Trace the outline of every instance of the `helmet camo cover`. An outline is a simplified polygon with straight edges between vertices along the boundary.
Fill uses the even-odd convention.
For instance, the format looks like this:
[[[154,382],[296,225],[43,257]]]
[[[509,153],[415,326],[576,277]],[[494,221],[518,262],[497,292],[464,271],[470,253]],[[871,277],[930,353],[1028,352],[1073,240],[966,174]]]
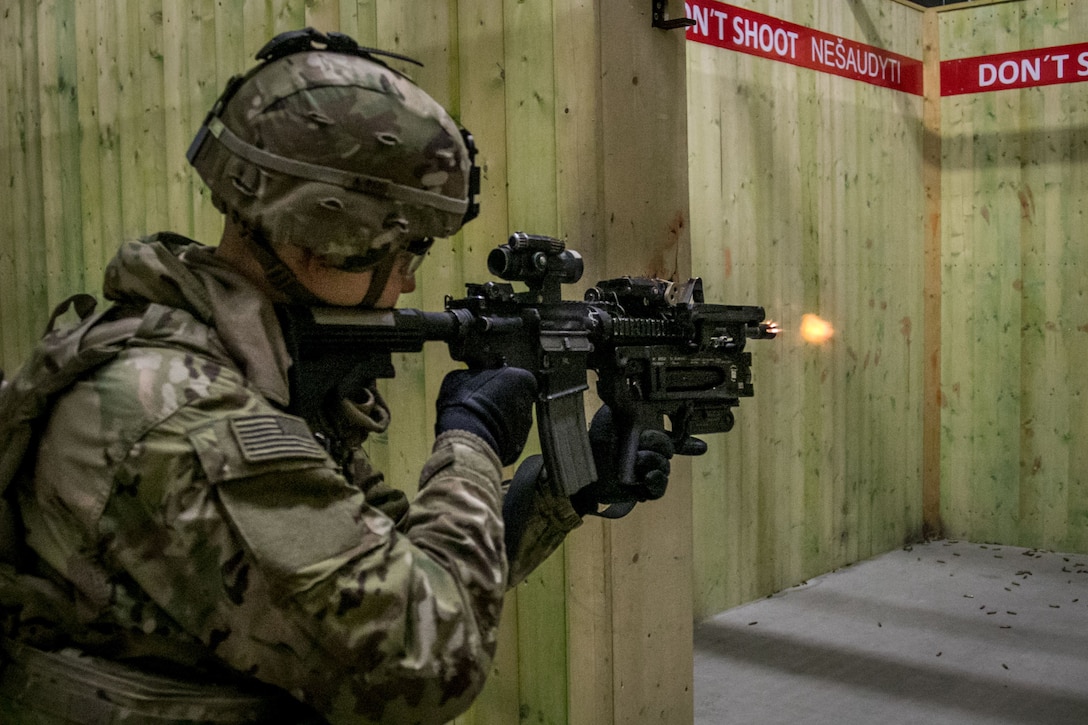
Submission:
[[[417,239],[450,236],[477,212],[473,196],[478,177],[470,135],[462,131],[442,106],[411,81],[341,34],[324,35],[310,29],[276,36],[257,56],[265,61],[243,77],[233,79],[210,113],[188,152],[189,160],[211,190],[217,208],[262,232],[272,245],[291,244],[308,249],[335,265],[365,269]]]

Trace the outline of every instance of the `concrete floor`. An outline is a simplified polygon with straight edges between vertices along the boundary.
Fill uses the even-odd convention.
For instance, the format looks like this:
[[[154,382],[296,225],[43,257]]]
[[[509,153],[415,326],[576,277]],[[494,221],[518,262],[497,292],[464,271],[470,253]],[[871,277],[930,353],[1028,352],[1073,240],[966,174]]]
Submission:
[[[700,725],[800,723],[920,724],[1031,723],[1088,724],[1088,556],[941,540],[895,551],[823,576],[768,598],[732,609],[698,625],[695,637],[695,722]]]

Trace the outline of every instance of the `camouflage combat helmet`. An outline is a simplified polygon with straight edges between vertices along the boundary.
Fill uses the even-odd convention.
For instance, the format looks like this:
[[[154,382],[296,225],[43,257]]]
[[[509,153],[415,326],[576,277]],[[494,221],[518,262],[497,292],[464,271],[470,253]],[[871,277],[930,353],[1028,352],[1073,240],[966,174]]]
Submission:
[[[354,272],[372,268],[396,251],[454,233],[479,210],[474,197],[479,183],[471,135],[461,129],[441,106],[405,76],[386,65],[377,55],[397,55],[360,47],[349,36],[306,29],[277,35],[256,56],[262,63],[243,76],[233,77],[189,148],[188,159],[212,191],[215,206],[260,233],[264,243],[274,246],[290,243],[311,250],[334,266]]]

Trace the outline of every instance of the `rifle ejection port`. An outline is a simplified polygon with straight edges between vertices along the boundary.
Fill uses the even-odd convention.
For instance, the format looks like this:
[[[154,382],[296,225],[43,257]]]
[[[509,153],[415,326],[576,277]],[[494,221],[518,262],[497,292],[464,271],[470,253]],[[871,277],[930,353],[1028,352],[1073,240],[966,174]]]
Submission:
[[[713,348],[720,348],[732,346],[736,341],[734,337],[730,335],[725,334],[711,337],[708,342],[709,346]]]
[[[592,352],[594,348],[587,331],[541,331],[540,336],[540,347],[546,353],[569,352],[587,353]]]

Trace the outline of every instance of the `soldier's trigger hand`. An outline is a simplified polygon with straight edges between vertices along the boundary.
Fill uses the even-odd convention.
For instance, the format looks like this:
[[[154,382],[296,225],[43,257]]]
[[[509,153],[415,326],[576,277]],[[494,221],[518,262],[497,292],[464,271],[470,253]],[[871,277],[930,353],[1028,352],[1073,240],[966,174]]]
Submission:
[[[510,465],[518,459],[526,442],[532,423],[532,411],[537,389],[536,380],[532,373],[520,368],[504,367],[484,370],[460,370],[449,373],[443,381],[436,404],[437,415],[435,429],[436,436],[448,430],[464,430],[482,437],[496,452],[504,465]]]

